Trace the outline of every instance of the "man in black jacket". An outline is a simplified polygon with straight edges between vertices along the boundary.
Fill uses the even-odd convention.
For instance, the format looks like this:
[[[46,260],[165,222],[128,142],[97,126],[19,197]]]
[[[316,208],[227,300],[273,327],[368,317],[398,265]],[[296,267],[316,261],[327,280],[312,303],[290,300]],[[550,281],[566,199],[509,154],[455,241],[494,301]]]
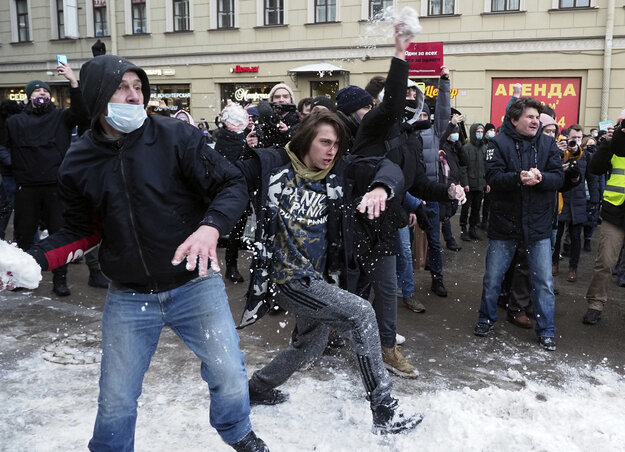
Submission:
[[[521,98],[509,107],[500,135],[489,142],[486,152],[486,181],[491,187],[491,211],[488,231],[489,243],[487,252],[481,304],[474,334],[478,336],[486,336],[491,333],[497,320],[497,301],[505,273],[518,248],[525,251],[532,277],[532,301],[536,315],[536,333],[543,349],[556,350],[554,316],[555,302],[550,262],[551,250],[551,228],[556,192],[562,185],[564,176],[558,148],[554,139],[541,133],[539,117],[542,105],[534,98]]]
[[[7,121],[8,140],[3,144],[11,151],[12,169],[17,188],[14,203],[15,214],[14,221],[14,238],[20,248],[26,250],[30,248],[41,221],[43,221],[50,233],[56,232],[62,225],[62,211],[57,192],[57,179],[59,167],[70,144],[72,128],[86,124],[88,116],[86,112],[76,77],[69,65],[62,63],[57,68],[58,73],[70,82],[71,107],[67,109],[57,109],[51,100],[50,86],[41,80],[33,80],[26,85],[25,90],[29,102],[22,113],[10,117]],[[67,265],[54,269],[53,290],[58,296],[67,296],[71,293],[66,283]]]
[[[250,428],[247,376],[224,286],[217,263],[216,246],[219,236],[228,233],[247,204],[246,184],[240,172],[206,143],[206,139],[199,130],[179,120],[158,115],[147,116],[145,110],[150,94],[149,81],[144,71],[123,58],[103,54],[85,63],[80,73],[83,94],[92,118],[91,129],[72,145],[59,171],[59,191],[65,206],[65,226],[29,251],[44,270],[53,268],[78,256],[102,240],[99,256],[103,272],[111,279],[102,320],[102,357],[98,414],[89,450],[133,451],[138,398],[141,393],[142,382],[164,326],[169,326],[202,361],[201,376],[209,385],[211,398],[210,421],[225,442],[240,451],[265,451],[266,447]]]

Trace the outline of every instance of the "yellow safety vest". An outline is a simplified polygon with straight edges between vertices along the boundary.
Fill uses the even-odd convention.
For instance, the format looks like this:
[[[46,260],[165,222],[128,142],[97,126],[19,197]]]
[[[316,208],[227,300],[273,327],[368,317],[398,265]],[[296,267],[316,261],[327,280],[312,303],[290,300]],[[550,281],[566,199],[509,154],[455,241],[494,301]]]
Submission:
[[[625,157],[613,156],[611,160],[612,168],[610,177],[606,183],[605,189],[603,193],[603,199],[612,204],[618,206],[622,204],[625,200]]]

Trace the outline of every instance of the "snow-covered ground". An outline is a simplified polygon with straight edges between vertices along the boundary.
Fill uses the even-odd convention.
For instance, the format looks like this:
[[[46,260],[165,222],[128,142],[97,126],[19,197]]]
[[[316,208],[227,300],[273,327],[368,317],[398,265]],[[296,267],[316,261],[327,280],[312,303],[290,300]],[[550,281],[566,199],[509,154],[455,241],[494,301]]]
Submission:
[[[355,368],[346,351],[333,356],[324,356],[310,368],[297,373],[285,386],[291,397],[289,402],[277,407],[256,407],[251,411],[254,428],[273,451],[333,451],[612,451],[625,450],[625,382],[621,367],[558,364],[551,371],[556,378],[547,379],[527,365],[533,360],[549,359],[549,353],[535,350],[526,357],[504,349],[487,357],[488,367],[472,370],[484,383],[471,388],[444,376],[444,366],[453,366],[453,361],[443,364],[440,373],[428,372],[417,381],[395,380],[395,392],[405,410],[424,413],[422,425],[409,434],[382,437],[371,434],[371,415]],[[0,358],[9,354],[16,357],[10,366],[0,369],[0,450],[9,452],[84,451],[90,437],[97,406],[99,328],[98,313],[92,310],[92,321],[73,333],[41,333],[35,339],[16,327],[0,329]],[[177,450],[181,452],[230,450],[208,424],[209,393],[199,375],[199,363],[171,332],[165,331],[145,381],[140,403],[135,450],[156,452]],[[246,352],[249,373],[274,355],[277,347],[268,343],[253,330],[243,330],[241,345]],[[286,335],[290,327],[286,322],[279,322]],[[0,303],[8,301],[0,294]]]

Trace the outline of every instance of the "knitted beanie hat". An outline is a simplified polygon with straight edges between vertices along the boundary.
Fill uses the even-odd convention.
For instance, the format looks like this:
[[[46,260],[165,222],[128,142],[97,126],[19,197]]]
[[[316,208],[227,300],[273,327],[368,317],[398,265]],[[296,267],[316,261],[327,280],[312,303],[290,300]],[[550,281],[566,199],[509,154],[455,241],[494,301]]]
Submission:
[[[289,92],[291,99],[291,103],[294,103],[295,98],[292,90],[289,86],[284,83],[278,83],[272,87],[269,93],[269,102],[273,102],[273,97],[276,91],[281,88],[285,89]]]
[[[38,80],[33,80],[26,84],[25,88],[27,99],[30,99],[30,97],[32,93],[35,89],[42,88],[46,89],[49,93],[51,92],[50,87],[46,82]]]
[[[313,99],[312,106],[313,108],[318,105],[325,107],[329,110],[333,112],[336,112],[336,107],[334,103],[331,99],[325,96],[321,95]]]
[[[361,88],[353,85],[350,85],[339,90],[336,97],[337,109],[347,115],[348,115],[368,105],[373,105],[373,98],[368,92]]]

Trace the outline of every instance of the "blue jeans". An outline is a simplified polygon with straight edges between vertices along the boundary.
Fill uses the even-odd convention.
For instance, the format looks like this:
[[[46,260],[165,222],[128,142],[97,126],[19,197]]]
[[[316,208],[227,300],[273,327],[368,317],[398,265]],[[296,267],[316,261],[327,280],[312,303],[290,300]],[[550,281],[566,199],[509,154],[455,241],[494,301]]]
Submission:
[[[410,297],[414,292],[414,282],[413,269],[412,252],[409,227],[406,226],[398,230],[398,248],[396,258],[396,262],[397,284],[404,298]]]
[[[251,430],[248,383],[246,370],[233,319],[230,311],[223,281],[218,274],[211,277],[198,278],[170,291],[149,294],[138,293],[112,283],[107,295],[102,322],[102,355],[98,409],[93,436],[89,444],[90,451],[134,451],[134,438],[137,413],[137,402],[142,390],[142,382],[158,343],[163,326],[169,326],[201,360],[201,377],[208,383],[210,394],[210,423],[218,432],[225,442],[231,444],[240,440]]]
[[[426,233],[428,245],[428,265],[433,279],[443,280],[442,269],[443,271],[442,250],[440,240],[440,225],[439,204],[436,202],[428,202],[426,205],[428,216],[433,227],[428,231]]]
[[[536,323],[535,329],[538,336],[554,337],[555,331],[554,319],[555,301],[553,290],[553,279],[551,271],[551,242],[550,237],[533,243],[526,247],[527,258],[530,271],[531,297],[534,308]],[[485,274],[483,280],[483,289],[478,321],[491,324],[498,320],[497,311],[497,302],[505,274],[510,265],[519,243],[509,240],[490,240],[487,249]]]

